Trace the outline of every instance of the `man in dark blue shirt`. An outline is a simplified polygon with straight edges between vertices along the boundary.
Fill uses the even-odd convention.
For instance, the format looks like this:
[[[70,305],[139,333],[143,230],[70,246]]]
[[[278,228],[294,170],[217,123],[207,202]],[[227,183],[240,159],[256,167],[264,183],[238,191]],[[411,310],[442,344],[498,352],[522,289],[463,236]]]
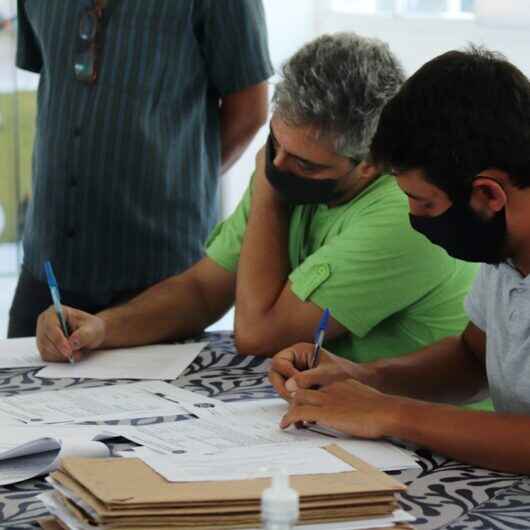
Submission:
[[[34,335],[37,315],[51,303],[42,274],[43,261],[50,259],[56,272],[64,302],[94,312],[123,301],[152,284],[185,269],[202,257],[203,243],[218,218],[218,176],[237,159],[267,116],[267,90],[265,82],[272,72],[268,51],[264,15],[261,0],[195,0],[186,2],[129,0],[18,0],[19,27],[17,61],[19,67],[40,73],[36,135],[33,156],[33,191],[25,230],[23,268],[10,314],[9,337]]]

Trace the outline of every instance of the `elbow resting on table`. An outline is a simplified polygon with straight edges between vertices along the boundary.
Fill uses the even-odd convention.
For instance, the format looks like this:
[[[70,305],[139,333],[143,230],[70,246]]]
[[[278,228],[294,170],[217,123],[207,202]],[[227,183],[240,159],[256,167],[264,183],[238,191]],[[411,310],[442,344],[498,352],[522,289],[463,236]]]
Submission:
[[[264,332],[263,334],[258,327],[248,326],[238,326],[236,321],[234,336],[235,347],[240,355],[249,355],[261,357],[272,357],[277,351],[271,351],[271,341],[270,332],[267,337]]]

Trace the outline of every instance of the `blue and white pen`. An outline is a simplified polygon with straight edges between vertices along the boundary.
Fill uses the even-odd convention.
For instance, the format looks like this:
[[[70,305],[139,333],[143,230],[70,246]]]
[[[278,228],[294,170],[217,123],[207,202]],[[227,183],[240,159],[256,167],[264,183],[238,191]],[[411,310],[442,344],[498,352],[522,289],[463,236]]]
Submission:
[[[315,368],[319,365],[321,348],[325,338],[325,334],[327,327],[329,319],[330,314],[330,310],[326,308],[323,313],[314,337],[314,347],[313,352],[311,357],[310,368]]]
[[[51,264],[49,260],[44,263],[44,268],[47,279],[48,284],[53,302],[55,310],[61,326],[64,335],[67,339],[70,334],[70,330],[66,320],[63,313],[61,303],[58,285]],[[75,362],[72,356],[68,357],[70,363]]]

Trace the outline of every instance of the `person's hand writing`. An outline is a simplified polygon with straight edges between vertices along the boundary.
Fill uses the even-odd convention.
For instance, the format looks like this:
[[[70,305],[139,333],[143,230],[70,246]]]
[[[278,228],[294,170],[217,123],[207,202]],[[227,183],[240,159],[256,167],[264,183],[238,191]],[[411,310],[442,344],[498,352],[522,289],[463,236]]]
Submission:
[[[280,425],[284,429],[292,425],[299,425],[305,422],[311,422],[337,430],[345,434],[358,437],[372,439],[380,438],[386,435],[389,430],[389,425],[397,419],[397,404],[400,398],[384,394],[372,388],[352,379],[324,387],[318,390],[298,390],[293,394],[288,411],[282,419]]]
[[[65,318],[71,331],[70,337],[66,338],[62,331],[60,323],[53,306],[50,306],[47,310],[40,314],[37,323],[36,341],[42,360],[50,362],[68,362],[70,357],[76,361],[80,360],[85,351],[94,349],[101,345],[105,336],[105,324],[101,318],[67,306],[62,306]]]
[[[313,369],[309,369],[314,345],[309,343],[299,343],[283,350],[274,356],[269,372],[269,379],[279,394],[288,401],[292,393],[300,389],[307,389],[329,385],[336,382],[352,378],[367,381],[369,377],[369,369],[333,354],[324,349],[321,350],[319,366]]]

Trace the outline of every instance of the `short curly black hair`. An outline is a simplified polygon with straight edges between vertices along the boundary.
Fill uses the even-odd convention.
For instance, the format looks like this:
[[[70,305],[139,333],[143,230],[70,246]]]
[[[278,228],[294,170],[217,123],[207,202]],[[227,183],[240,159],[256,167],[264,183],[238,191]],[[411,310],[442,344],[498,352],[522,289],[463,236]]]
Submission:
[[[384,108],[370,149],[373,159],[399,172],[413,169],[422,170],[428,180],[454,198],[468,191],[472,180],[478,173],[488,168],[496,168],[506,171],[514,185],[521,188],[530,187],[530,83],[527,77],[502,55],[472,44],[466,51],[450,51],[429,61],[407,80],[398,93]]]

